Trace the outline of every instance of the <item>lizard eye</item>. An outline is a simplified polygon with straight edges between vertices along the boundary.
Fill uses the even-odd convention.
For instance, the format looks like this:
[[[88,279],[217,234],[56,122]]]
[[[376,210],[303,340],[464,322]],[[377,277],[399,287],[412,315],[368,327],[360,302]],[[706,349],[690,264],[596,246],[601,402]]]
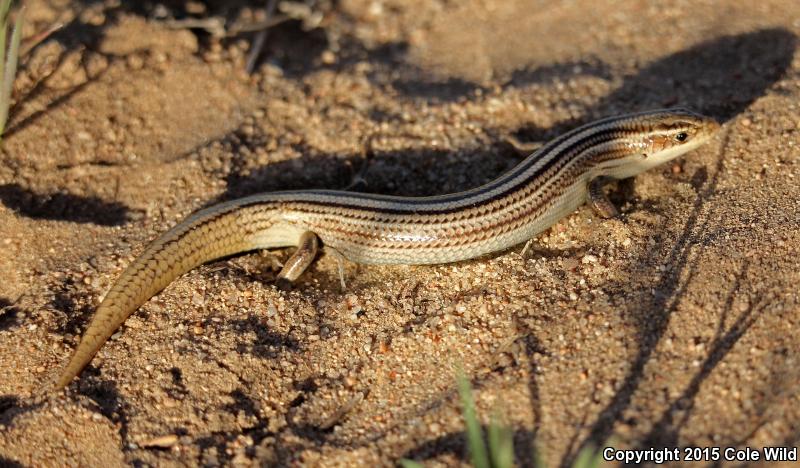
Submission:
[[[688,138],[688,134],[685,132],[681,132],[675,135],[675,139],[680,142],[686,141],[685,140]]]

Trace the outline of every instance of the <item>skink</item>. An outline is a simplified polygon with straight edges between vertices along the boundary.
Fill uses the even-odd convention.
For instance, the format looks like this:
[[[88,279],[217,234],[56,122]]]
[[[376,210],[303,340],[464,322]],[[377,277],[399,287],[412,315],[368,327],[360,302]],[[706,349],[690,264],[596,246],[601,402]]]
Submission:
[[[587,201],[603,217],[615,216],[616,210],[603,194],[602,185],[609,180],[631,177],[698,147],[716,132],[720,125],[714,120],[683,109],[664,109],[608,118],[574,129],[542,146],[507,173],[482,186],[462,192],[430,197],[403,197],[329,190],[308,190],[265,193],[225,202],[196,212],[152,242],[119,277],[97,309],[75,352],[52,387],[60,390],[74,379],[128,316],[182,274],[206,262],[251,250],[298,246],[277,277],[279,282],[292,283],[312,263],[320,244],[350,261],[368,264],[432,264],[461,261],[508,248],[531,239]]]

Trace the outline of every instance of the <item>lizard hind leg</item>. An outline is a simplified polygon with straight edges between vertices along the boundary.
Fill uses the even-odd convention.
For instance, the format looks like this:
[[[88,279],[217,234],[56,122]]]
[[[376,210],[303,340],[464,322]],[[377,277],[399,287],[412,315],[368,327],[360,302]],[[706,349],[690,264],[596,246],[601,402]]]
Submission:
[[[296,281],[303,272],[308,268],[315,258],[319,249],[319,239],[316,234],[310,231],[306,231],[300,237],[296,251],[288,259],[279,273],[276,279],[276,285],[283,290],[290,289],[292,284]]]

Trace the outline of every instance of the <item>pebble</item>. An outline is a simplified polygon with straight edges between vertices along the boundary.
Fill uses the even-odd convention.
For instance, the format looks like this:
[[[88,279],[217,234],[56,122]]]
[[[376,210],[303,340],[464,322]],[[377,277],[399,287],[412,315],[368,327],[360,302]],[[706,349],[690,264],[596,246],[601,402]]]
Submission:
[[[568,258],[563,261],[563,268],[569,271],[571,271],[575,269],[579,266],[579,261],[576,259],[572,258]]]
[[[205,301],[202,295],[197,292],[194,292],[192,296],[192,303],[197,306],[201,306],[204,305]]]
[[[598,259],[595,255],[587,254],[582,258],[581,262],[584,264],[597,263]]]
[[[168,448],[174,446],[178,441],[178,436],[174,434],[169,434],[167,435],[159,436],[142,442],[140,445],[143,447],[151,447]]]
[[[329,50],[325,50],[321,55],[321,59],[324,64],[328,65],[332,64],[336,62],[336,56],[333,52]]]

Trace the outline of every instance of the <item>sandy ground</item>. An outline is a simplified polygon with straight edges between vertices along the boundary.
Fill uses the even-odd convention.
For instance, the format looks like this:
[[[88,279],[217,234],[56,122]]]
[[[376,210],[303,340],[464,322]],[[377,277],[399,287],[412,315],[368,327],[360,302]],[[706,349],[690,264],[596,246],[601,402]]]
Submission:
[[[220,40],[203,31],[170,28],[167,19],[220,17],[242,22],[258,20],[254,9],[238,2],[144,3],[29,1],[29,35],[59,20],[67,26],[28,55],[17,81],[17,101],[2,149],[0,169],[0,466],[390,465],[403,456],[437,467],[465,464],[463,425],[454,386],[454,369],[461,364],[472,381],[482,418],[498,410],[513,428],[519,465],[529,465],[536,446],[549,466],[569,465],[584,446],[612,444],[619,448],[796,446],[800,438],[800,160],[800,4],[794,0],[716,1],[346,0],[314,7],[323,15],[313,30],[294,20],[270,30],[261,64],[251,77],[243,71],[251,34]],[[509,135],[540,142],[596,117],[682,104],[725,122],[718,138],[674,164],[650,172],[613,191],[624,215],[604,222],[584,207],[541,236],[525,259],[518,248],[486,259],[434,267],[347,267],[348,290],[339,291],[335,259],[323,256],[289,293],[275,289],[258,253],[206,265],[184,276],[134,314],[66,393],[48,400],[31,398],[64,365],[103,293],[146,242],[200,206],[250,193],[277,189],[346,186],[373,145],[367,191],[420,196],[466,189],[490,180],[521,160],[504,140]]]

